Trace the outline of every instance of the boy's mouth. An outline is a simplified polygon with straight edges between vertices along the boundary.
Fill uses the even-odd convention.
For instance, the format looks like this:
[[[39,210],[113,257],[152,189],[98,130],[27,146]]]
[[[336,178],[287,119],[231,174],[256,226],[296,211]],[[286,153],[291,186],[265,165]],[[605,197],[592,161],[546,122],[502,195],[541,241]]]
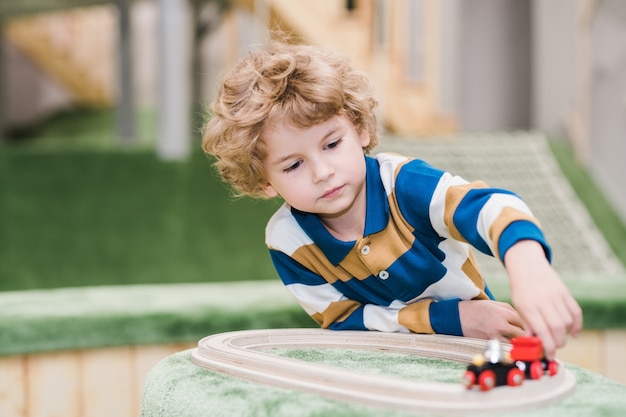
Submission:
[[[338,186],[340,187],[335,187],[329,190],[323,194],[321,198],[332,198],[340,194],[343,189],[343,186]]]

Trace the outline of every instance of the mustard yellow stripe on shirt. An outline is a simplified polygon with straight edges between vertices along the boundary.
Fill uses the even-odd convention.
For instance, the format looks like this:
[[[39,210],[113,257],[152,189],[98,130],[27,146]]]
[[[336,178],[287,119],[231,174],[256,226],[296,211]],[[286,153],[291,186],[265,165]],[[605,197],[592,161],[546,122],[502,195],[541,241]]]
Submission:
[[[314,244],[310,244],[299,247],[292,255],[292,258],[308,269],[323,277],[328,282],[332,284],[338,280],[345,282],[353,278],[344,268],[334,266],[326,257],[318,246]]]
[[[417,333],[433,334],[435,332],[430,323],[430,317],[429,310],[430,304],[434,301],[431,299],[426,299],[421,301],[411,304],[399,310],[398,317],[398,322],[412,332]]]
[[[477,181],[472,183],[456,186],[452,186],[447,189],[444,213],[444,223],[447,227],[452,238],[460,241],[467,242],[460,233],[454,224],[453,217],[457,208],[462,200],[467,194],[470,191],[474,189],[487,188],[487,185],[481,181]]]

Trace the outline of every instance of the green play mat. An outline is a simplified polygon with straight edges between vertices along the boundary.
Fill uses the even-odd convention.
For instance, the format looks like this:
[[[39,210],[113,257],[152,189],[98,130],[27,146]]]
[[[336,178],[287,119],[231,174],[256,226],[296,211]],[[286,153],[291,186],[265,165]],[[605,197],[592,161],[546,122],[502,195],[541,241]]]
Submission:
[[[141,417],[324,417],[328,416],[337,417],[403,417],[430,416],[419,411],[411,412],[388,410],[325,398],[320,395],[255,383],[213,372],[200,367],[191,361],[191,349],[164,358],[149,374],[145,384]],[[286,357],[371,373],[418,379],[422,381],[443,382],[453,384],[459,383],[464,367],[459,363],[394,353],[332,349],[299,349],[274,352]],[[622,417],[626,411],[626,387],[594,373],[572,365],[565,365],[577,378],[575,393],[555,404],[528,410],[493,414],[501,416],[522,417]]]

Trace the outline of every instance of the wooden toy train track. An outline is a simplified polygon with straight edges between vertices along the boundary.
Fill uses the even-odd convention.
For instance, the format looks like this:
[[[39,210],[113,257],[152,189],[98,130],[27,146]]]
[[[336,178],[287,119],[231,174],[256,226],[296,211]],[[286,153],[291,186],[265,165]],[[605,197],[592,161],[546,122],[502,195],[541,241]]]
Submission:
[[[419,381],[396,377],[362,373],[278,356],[264,351],[277,348],[282,349],[327,348],[369,350],[408,354],[467,363],[476,355],[484,352],[487,342],[483,340],[448,336],[349,331],[332,331],[320,329],[273,329],[223,333],[203,338],[192,352],[192,360],[197,364],[210,370],[253,381],[291,389],[298,389],[336,399],[385,408],[443,414],[499,412],[531,408],[558,402],[573,391],[576,383],[574,375],[563,367],[556,376],[526,381],[519,387],[500,387],[487,392],[466,389],[461,383],[453,384]]]

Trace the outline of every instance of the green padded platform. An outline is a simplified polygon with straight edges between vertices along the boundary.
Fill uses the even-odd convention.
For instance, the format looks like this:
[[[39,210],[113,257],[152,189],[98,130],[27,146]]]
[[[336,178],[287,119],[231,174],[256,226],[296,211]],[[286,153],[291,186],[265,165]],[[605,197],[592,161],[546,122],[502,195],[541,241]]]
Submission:
[[[230,283],[112,286],[73,288],[51,290],[0,292],[0,355],[58,350],[174,342],[194,342],[208,334],[240,329],[299,327],[312,326],[314,323],[293,300],[279,281],[251,281]]]
[[[207,335],[227,331],[266,328],[317,327],[290,295],[277,278],[270,281],[248,281],[225,283],[106,286],[44,290],[0,292],[0,355],[70,349],[177,342],[195,342]],[[626,324],[626,283],[619,279],[611,280],[601,277],[578,276],[568,280],[570,287],[584,310],[586,329],[624,328]],[[508,300],[508,286],[506,281],[494,280],[490,284],[497,299]],[[596,284],[604,280],[604,285]]]
[[[331,417],[391,417],[430,416],[417,410],[413,413],[382,409],[329,399],[319,395],[254,383],[206,370],[191,362],[191,351],[187,350],[165,358],[149,373],[144,387],[143,402],[141,417]],[[459,363],[392,353],[332,349],[316,350],[290,350],[276,352],[284,356],[355,370],[435,382],[458,383],[465,367]],[[556,404],[534,409],[507,413],[484,414],[515,417],[623,417],[626,410],[626,387],[602,376],[571,365],[565,365],[577,377],[577,385],[574,393]]]

